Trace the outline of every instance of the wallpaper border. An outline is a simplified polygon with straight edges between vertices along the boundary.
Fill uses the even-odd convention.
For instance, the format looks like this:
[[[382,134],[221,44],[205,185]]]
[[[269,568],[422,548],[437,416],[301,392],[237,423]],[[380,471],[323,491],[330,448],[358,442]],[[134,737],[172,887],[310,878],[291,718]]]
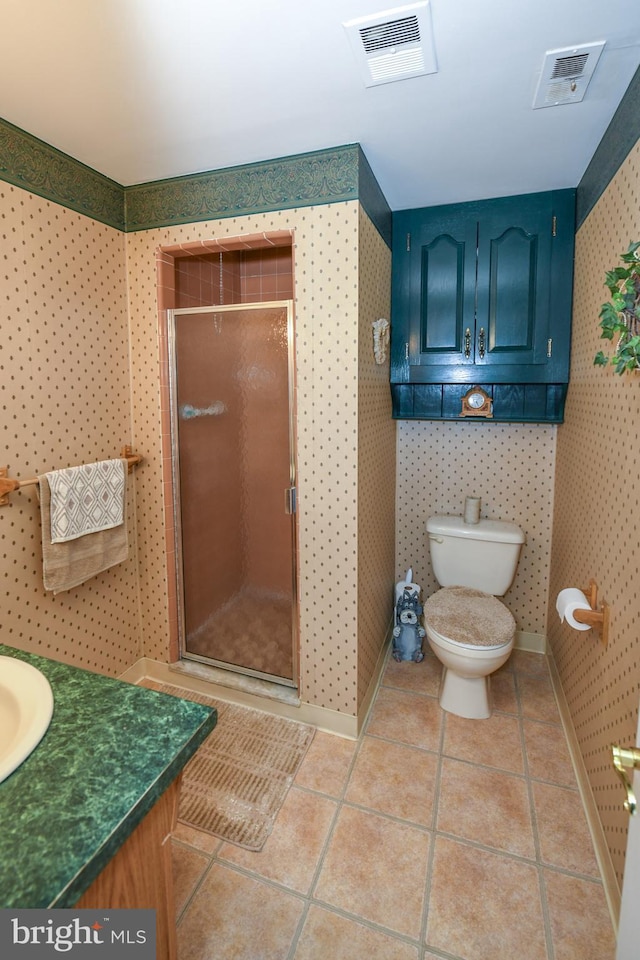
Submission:
[[[359,145],[348,145],[298,155],[125,187],[126,232],[139,231],[172,225],[246,215],[305,206],[358,199],[359,164]]]
[[[576,231],[581,226],[640,137],[640,66],[636,72],[596,150],[577,188],[576,201]]]
[[[0,117],[0,179],[120,230],[124,230],[124,189],[121,185]]]
[[[391,211],[359,144],[350,144],[276,159],[126,187],[125,192],[125,217],[127,233],[173,225],[360,199],[363,206],[388,246],[391,242]]]
[[[124,187],[0,117],[0,179],[123,231],[132,232],[174,225],[359,199],[387,246],[391,246],[391,211],[359,144],[345,145],[282,158]]]

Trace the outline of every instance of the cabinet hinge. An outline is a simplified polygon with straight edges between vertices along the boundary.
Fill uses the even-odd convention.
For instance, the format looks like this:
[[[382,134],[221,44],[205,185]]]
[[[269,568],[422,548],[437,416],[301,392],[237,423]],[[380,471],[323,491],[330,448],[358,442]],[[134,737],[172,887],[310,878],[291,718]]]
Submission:
[[[406,239],[406,252],[410,252],[411,248],[411,234],[407,232]]]
[[[556,237],[557,235],[557,219],[556,215],[552,215],[552,237]]]

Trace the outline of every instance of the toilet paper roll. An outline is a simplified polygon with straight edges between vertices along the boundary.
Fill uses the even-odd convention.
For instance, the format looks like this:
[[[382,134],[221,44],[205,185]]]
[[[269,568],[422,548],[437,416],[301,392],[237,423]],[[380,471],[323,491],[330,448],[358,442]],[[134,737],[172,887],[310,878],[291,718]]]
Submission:
[[[412,595],[416,594],[419,597],[422,588],[419,584],[411,583],[406,583],[405,581],[401,581],[396,584],[395,591],[395,599],[396,605],[399,598],[403,595],[405,588],[409,590]]]
[[[475,524],[479,523],[480,518],[481,498],[469,496],[465,498],[464,518],[464,522],[468,524]]]
[[[591,629],[589,625],[577,621],[574,616],[575,610],[591,610],[591,607],[584,593],[577,588],[567,588],[560,591],[557,598],[556,607],[561,622],[566,621],[573,628],[580,631],[585,631]]]

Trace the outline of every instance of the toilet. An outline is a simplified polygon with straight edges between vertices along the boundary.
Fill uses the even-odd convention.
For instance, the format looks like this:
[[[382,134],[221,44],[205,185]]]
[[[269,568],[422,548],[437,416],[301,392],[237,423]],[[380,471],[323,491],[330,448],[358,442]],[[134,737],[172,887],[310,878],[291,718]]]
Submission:
[[[440,705],[446,711],[469,719],[484,719],[490,717],[489,676],[507,661],[513,648],[516,624],[512,614],[498,598],[504,595],[512,584],[525,536],[516,524],[504,521],[483,519],[470,525],[462,517],[434,516],[428,519],[426,526],[434,575],[440,587],[424,604],[424,626],[430,647],[444,667],[440,691]]]

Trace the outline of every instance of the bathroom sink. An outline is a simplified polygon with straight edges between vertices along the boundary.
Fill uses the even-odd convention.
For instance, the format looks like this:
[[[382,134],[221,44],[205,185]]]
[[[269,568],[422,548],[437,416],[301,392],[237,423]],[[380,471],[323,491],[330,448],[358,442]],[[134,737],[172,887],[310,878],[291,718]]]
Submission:
[[[40,671],[24,661],[10,657],[0,656],[0,782],[7,778],[31,753],[39,743],[49,726],[53,710],[53,695],[48,681]]]

